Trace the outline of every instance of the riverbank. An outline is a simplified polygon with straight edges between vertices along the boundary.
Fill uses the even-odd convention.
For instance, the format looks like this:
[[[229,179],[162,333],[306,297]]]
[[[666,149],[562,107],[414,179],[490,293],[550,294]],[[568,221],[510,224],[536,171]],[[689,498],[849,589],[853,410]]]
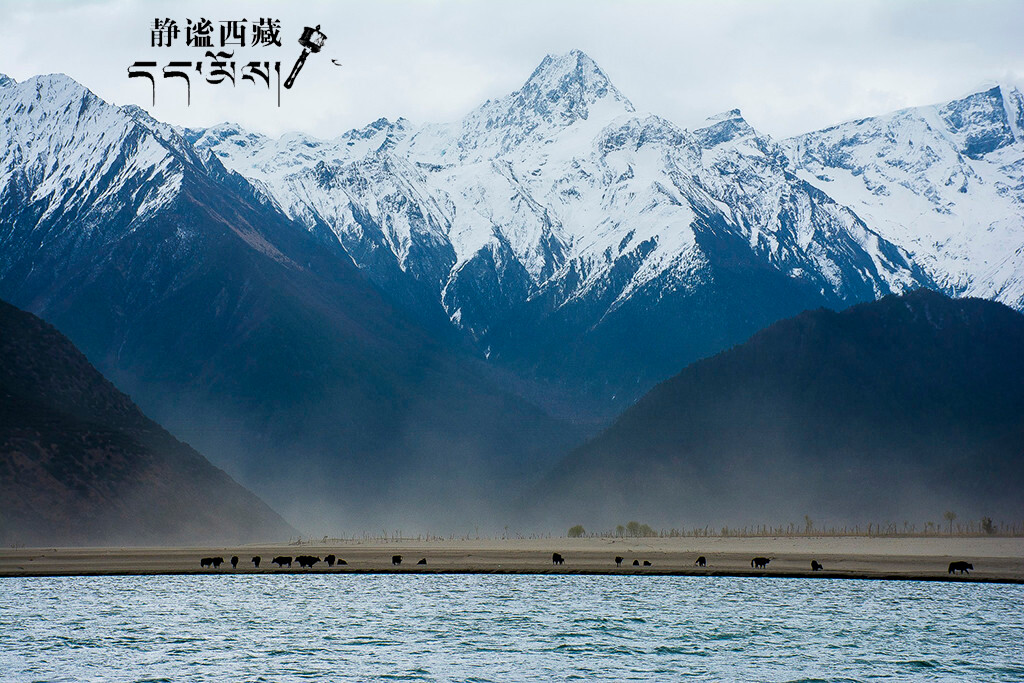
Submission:
[[[592,538],[354,541],[296,545],[277,544],[213,547],[112,548],[0,548],[0,576],[82,576],[93,575],[293,573],[475,573],[753,576],[966,581],[1024,583],[1024,538],[948,537],[906,538],[864,537],[728,537],[688,538]],[[347,564],[329,567],[322,560],[311,569],[278,567],[271,562],[277,556],[311,555],[323,560],[331,553]],[[954,561],[970,562],[975,568],[968,574],[950,574],[947,567]],[[222,557],[224,562],[219,569],[200,568],[201,557]],[[765,569],[755,569],[750,565],[754,556],[771,558]],[[552,553],[562,554],[565,564],[552,565]],[[811,571],[812,559],[823,566],[822,571]],[[698,556],[706,557],[706,567],[696,566]],[[402,555],[401,565],[392,565],[393,555]],[[239,558],[237,569],[230,566],[232,555]],[[254,556],[262,558],[258,570],[251,561]],[[614,557],[623,557],[621,567],[615,566]]]

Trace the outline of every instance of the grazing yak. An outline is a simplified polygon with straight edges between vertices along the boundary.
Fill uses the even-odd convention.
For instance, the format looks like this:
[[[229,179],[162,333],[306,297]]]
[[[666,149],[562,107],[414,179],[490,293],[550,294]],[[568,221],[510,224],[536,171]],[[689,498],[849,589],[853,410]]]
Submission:
[[[233,568],[233,569],[237,568],[237,565],[239,560],[238,556],[232,556],[230,561]]]
[[[423,558],[417,562],[417,565],[426,565],[427,563],[426,558]]]
[[[552,554],[552,561],[553,565],[560,565],[564,564],[564,558],[558,553],[556,552]]]
[[[400,565],[402,561],[403,557],[402,555],[393,555],[392,558],[392,564],[393,566]]]
[[[761,569],[766,568],[766,567],[770,561],[770,558],[762,557],[756,557],[751,560],[751,567]]]
[[[811,560],[811,567],[812,571],[818,571],[823,569],[823,566],[815,560]]]
[[[325,557],[325,561],[329,567],[333,567],[335,565],[336,557],[334,554],[330,554]]]
[[[210,557],[201,558],[201,568],[212,567],[214,558]]]
[[[292,557],[288,556],[278,556],[273,558],[272,562],[278,565],[279,568],[285,565],[291,568],[292,562]]]
[[[969,574],[969,570],[973,570],[973,564],[963,561],[954,561],[949,564],[948,571],[949,574],[953,574],[954,572],[958,572],[962,574]]]
[[[643,566],[648,567],[652,566],[651,562],[646,560],[643,561]]]
[[[259,556],[253,556],[251,560],[255,568],[259,568],[261,561],[261,557]]]
[[[615,559],[615,563],[617,567],[620,567],[622,562],[625,559],[621,556],[616,556]]]
[[[636,558],[633,562],[633,566],[635,567],[640,566],[639,560],[636,560]]]
[[[225,561],[222,557],[215,557],[213,558],[212,559],[212,564],[215,569],[219,569],[220,565]]]
[[[706,562],[707,564],[706,557],[704,556],[699,556],[695,562],[695,566],[702,567],[706,567]]]

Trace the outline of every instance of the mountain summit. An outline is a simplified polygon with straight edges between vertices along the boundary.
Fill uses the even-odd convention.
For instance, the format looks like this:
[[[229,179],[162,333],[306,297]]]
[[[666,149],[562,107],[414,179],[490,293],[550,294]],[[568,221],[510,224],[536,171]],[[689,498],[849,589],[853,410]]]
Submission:
[[[616,116],[633,112],[633,105],[618,91],[605,74],[591,58],[577,49],[563,55],[547,55],[520,89],[500,99],[488,101],[464,119],[457,134],[462,160],[493,158],[510,153],[525,143],[542,144],[577,122],[595,118],[601,127]]]
[[[589,107],[606,98],[619,103],[628,111],[633,111],[633,106],[615,87],[596,63],[582,51],[573,50],[563,55],[547,55],[531,75],[522,88],[511,96],[519,107],[532,110],[546,118],[569,124],[580,118],[587,118]]]

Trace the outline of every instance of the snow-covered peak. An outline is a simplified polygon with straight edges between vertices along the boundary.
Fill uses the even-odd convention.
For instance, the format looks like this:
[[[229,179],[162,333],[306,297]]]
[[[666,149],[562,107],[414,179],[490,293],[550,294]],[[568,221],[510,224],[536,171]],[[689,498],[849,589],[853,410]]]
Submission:
[[[709,126],[723,121],[735,119],[742,119],[742,114],[740,108],[734,108],[729,110],[728,110],[706,118],[705,121],[706,125]]]
[[[409,121],[403,117],[398,118],[394,123],[385,117],[381,117],[375,121],[361,128],[348,131],[341,136],[341,138],[348,141],[367,140],[381,135],[396,134],[400,135],[410,129],[411,125]]]
[[[0,132],[0,202],[9,199],[17,205],[31,207],[35,221],[51,223],[80,236],[103,231],[116,215],[130,216],[133,220],[160,208],[179,193],[185,165],[198,162],[187,143],[170,126],[157,122],[140,109],[118,107],[107,103],[65,74],[39,76],[0,88],[0,118],[6,122]]]
[[[10,77],[5,74],[0,73],[0,87],[7,87],[12,85],[16,85],[18,83],[14,79]]]
[[[581,107],[606,97],[622,102],[632,111],[632,105],[612,84],[607,76],[591,58],[580,50],[573,50],[563,55],[546,55],[517,94],[521,103],[531,102],[543,109],[545,102],[561,102],[565,107],[562,113],[571,114],[573,107]]]
[[[1015,128],[1018,133],[1024,122],[1020,106],[1021,96],[1018,90],[996,86],[938,107],[937,111],[953,138],[959,143],[961,152],[972,159],[978,159],[991,152],[1015,142]]]
[[[438,145],[438,139],[454,136],[461,160],[494,158],[506,154],[525,143],[542,144],[557,137],[561,131],[583,121],[589,122],[595,133],[618,116],[635,112],[634,107],[611,83],[605,74],[590,57],[577,49],[566,54],[546,56],[520,89],[500,99],[490,100],[469,114],[459,125],[425,128],[416,144],[421,149],[440,149],[441,153],[448,155],[445,143]]]
[[[5,100],[16,96],[22,103],[38,102],[48,110],[55,110],[62,106],[68,106],[77,101],[87,102],[100,101],[90,90],[65,74],[57,73],[35,76],[19,83],[12,81],[4,96]]]
[[[694,131],[694,135],[702,147],[710,148],[742,138],[757,136],[755,129],[743,118],[739,109],[733,109],[707,119],[707,125]]]

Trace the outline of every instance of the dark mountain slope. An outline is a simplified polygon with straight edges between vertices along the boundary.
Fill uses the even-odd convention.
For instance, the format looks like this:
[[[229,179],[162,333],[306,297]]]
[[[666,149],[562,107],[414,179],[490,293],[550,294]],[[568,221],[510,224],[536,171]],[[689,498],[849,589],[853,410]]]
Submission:
[[[95,369],[67,338],[39,318],[0,301],[0,542],[36,544],[167,544],[283,540],[298,533],[263,502],[191,448],[177,440],[146,416]]]
[[[545,486],[549,505],[575,520],[605,523],[640,516],[662,524],[749,523],[796,520],[807,514],[818,520],[875,521],[938,520],[946,509],[966,518],[986,514],[1017,518],[1024,510],[1024,316],[998,303],[973,299],[953,300],[925,289],[903,296],[891,296],[837,313],[823,309],[805,313],[766,328],[744,344],[694,364],[650,392],[602,434],[570,455]]]

